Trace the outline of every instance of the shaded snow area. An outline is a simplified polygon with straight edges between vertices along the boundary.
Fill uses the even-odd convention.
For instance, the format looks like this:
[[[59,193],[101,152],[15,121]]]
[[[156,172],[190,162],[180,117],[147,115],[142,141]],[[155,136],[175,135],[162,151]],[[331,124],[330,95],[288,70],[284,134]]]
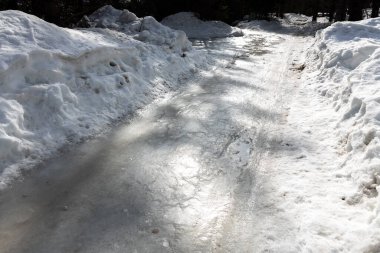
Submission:
[[[64,145],[80,141],[84,138],[98,133],[112,122],[134,111],[158,96],[186,81],[188,77],[193,76],[201,66],[206,66],[205,58],[191,48],[191,44],[183,32],[173,30],[160,24],[151,17],[146,17],[143,22],[130,12],[116,10],[108,6],[96,12],[92,17],[102,19],[103,26],[111,29],[96,28],[75,30],[61,28],[30,15],[16,11],[0,11],[0,154],[0,188],[5,186],[10,179],[18,175],[22,168],[27,168]]]
[[[307,16],[293,13],[286,13],[283,20],[278,18],[271,21],[260,21],[262,20],[244,21],[239,23],[237,27],[244,29],[250,29],[271,32],[285,34],[290,34],[298,36],[314,36],[316,31],[328,27],[330,24],[324,19],[319,19],[318,22],[312,22],[312,17]]]
[[[184,31],[189,38],[194,39],[208,39],[215,38],[236,37],[243,36],[242,30],[238,28],[232,27],[225,23],[220,21],[203,21],[196,17],[194,13],[190,12],[182,12],[167,17],[163,19],[161,23],[176,30],[180,30]]]

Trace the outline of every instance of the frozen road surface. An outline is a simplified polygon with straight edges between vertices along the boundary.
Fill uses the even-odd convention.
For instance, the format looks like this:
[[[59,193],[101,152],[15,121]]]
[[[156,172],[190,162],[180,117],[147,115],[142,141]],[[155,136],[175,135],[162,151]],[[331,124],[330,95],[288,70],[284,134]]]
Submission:
[[[1,194],[0,199],[0,253],[37,253],[86,252],[91,253],[124,252],[259,252],[257,238],[261,228],[256,225],[272,210],[270,206],[260,205],[261,188],[256,187],[264,177],[257,174],[263,164],[268,163],[267,153],[275,148],[287,148],[288,144],[281,142],[280,133],[276,131],[286,120],[290,102],[297,90],[302,61],[301,56],[305,50],[306,38],[259,32],[250,32],[244,37],[196,43],[196,47],[216,59],[214,69],[197,75],[178,90],[159,99],[142,110],[132,121],[120,126],[110,134],[87,142],[47,162],[24,180]],[[293,234],[287,233],[289,241]]]

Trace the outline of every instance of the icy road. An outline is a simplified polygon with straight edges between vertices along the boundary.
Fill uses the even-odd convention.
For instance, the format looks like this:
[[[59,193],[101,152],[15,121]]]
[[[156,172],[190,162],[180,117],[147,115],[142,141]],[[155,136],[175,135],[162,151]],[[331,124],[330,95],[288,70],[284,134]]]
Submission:
[[[131,121],[120,126],[110,134],[87,142],[47,162],[23,181],[2,193],[0,197],[0,253],[37,253],[82,252],[95,253],[118,252],[258,252],[257,237],[261,229],[256,225],[273,207],[259,205],[264,191],[265,173],[259,173],[268,162],[267,152],[290,148],[282,138],[279,130],[286,122],[290,102],[297,91],[302,64],[301,57],[308,43],[306,38],[279,34],[248,32],[244,37],[195,42],[196,47],[216,59],[216,67],[211,71],[201,73],[184,84],[180,89],[157,100],[142,110]]]

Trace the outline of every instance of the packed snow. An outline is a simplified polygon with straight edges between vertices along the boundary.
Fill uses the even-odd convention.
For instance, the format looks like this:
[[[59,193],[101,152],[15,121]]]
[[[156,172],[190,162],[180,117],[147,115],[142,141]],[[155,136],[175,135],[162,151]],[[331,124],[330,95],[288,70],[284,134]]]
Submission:
[[[243,36],[243,33],[241,29],[231,26],[221,21],[204,21],[199,19],[194,13],[190,12],[181,12],[164,18],[161,22],[164,25],[176,30],[180,30],[184,31],[189,38],[194,39],[206,39],[217,38],[234,37]]]
[[[66,144],[80,141],[85,137],[98,133],[110,123],[134,111],[154,98],[177,86],[195,73],[206,64],[205,59],[193,49],[184,32],[173,30],[160,24],[151,17],[140,19],[130,12],[117,10],[107,6],[91,15],[90,19],[112,29],[95,28],[76,30],[61,28],[30,15],[17,11],[0,11],[0,45],[1,49],[0,62],[0,184],[3,188],[11,179],[18,176],[22,169],[30,167]]]

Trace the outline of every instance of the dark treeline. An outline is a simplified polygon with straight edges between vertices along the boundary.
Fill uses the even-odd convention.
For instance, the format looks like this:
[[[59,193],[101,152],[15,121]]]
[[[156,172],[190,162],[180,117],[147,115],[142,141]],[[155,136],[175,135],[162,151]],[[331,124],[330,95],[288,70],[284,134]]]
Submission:
[[[311,16],[316,19],[318,15],[325,15],[329,16],[331,22],[336,21],[350,20],[355,21],[363,18],[363,11],[372,8],[372,17],[378,17],[379,13],[380,0],[0,0],[0,10],[13,9],[17,9],[40,17],[48,21],[63,26],[69,26],[77,22],[81,17],[94,11],[103,5],[110,4],[119,9],[128,9],[140,16],[151,15],[159,19],[171,14],[182,11],[190,11],[198,13],[204,19],[216,19],[225,21],[231,23],[247,15],[253,19],[269,19],[274,16],[282,17],[283,13],[291,12],[302,13]]]

